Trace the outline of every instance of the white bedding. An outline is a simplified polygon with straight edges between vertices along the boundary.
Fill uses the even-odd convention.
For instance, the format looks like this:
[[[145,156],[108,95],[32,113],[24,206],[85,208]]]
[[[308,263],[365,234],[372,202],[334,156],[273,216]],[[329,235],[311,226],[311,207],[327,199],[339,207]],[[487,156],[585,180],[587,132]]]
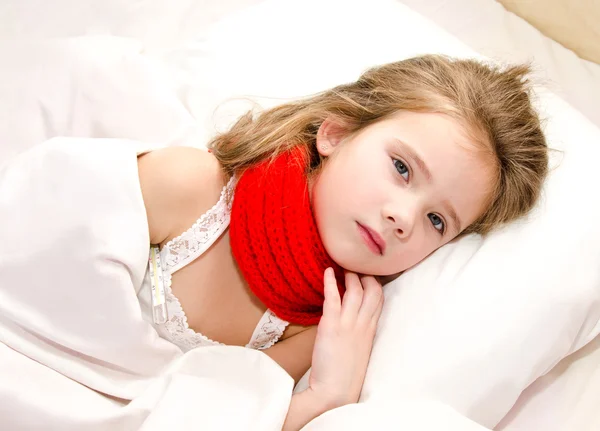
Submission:
[[[1,4],[0,55],[5,65],[0,71],[0,163],[55,135],[127,138],[170,145],[197,145],[212,133],[213,110],[224,96],[244,94],[293,97],[353,78],[363,64],[382,59],[375,50],[368,51],[368,37],[360,48],[364,59],[351,63],[352,46],[344,48],[336,66],[320,70],[318,62],[294,72],[290,53],[280,52],[278,57],[253,58],[255,34],[219,41],[209,27],[219,18],[232,19],[220,29],[232,28],[235,10],[242,19],[250,3],[265,3],[272,12],[274,2],[250,0],[216,2],[187,0],[146,2],[107,1],[55,2],[46,10],[38,2],[10,0]],[[489,357],[488,384],[506,383],[508,388],[491,388],[497,399],[477,399],[477,390],[484,391],[484,384],[444,375],[444,361],[432,356],[420,360],[440,372],[439,381],[460,392],[451,404],[435,391],[419,391],[419,382],[405,393],[396,372],[389,370],[396,358],[404,358],[405,366],[420,358],[399,351],[389,332],[383,332],[374,357],[378,367],[369,373],[365,402],[325,414],[306,428],[313,430],[382,428],[392,422],[397,429],[476,431],[492,428],[508,430],[553,429],[596,430],[600,420],[593,408],[600,399],[600,351],[598,339],[552,368],[561,357],[556,350],[567,353],[586,344],[598,330],[597,316],[583,313],[584,304],[596,311],[599,285],[592,285],[588,294],[574,289],[571,297],[560,299],[570,305],[561,318],[582,321],[557,332],[561,339],[555,343],[547,334],[539,334],[554,356],[535,362],[536,369],[519,368],[527,358],[509,357],[515,353],[509,348],[503,361]],[[0,344],[3,388],[2,418],[29,420],[29,429],[43,420],[47,429],[112,429],[108,423],[131,424],[127,429],[162,429],[165,423],[176,423],[178,428],[248,429],[247,420],[258,420],[256,429],[275,429],[284,413],[289,381],[273,363],[263,357],[237,349],[204,350],[177,360],[170,377],[160,377],[151,395],[141,395],[141,402],[126,407],[115,400],[107,399]],[[549,87],[599,126],[596,102],[600,96],[600,66],[580,60],[492,2],[471,0],[415,2],[401,2],[428,16],[476,51],[507,60],[534,59],[543,77],[549,79]],[[476,241],[457,252],[449,248],[430,261],[429,279],[422,268],[417,281],[406,278],[400,296],[390,297],[388,303],[406,317],[387,313],[382,325],[400,325],[406,346],[429,348],[430,339],[418,340],[419,321],[409,320],[412,305],[424,307],[415,286],[419,283],[439,295],[439,287],[453,278],[453,271],[440,271],[444,264],[462,265],[480,245]],[[573,135],[584,141],[600,133],[558,100],[551,113],[570,123],[555,127],[554,142],[559,147]],[[500,421],[525,385],[548,371],[524,393],[516,406]],[[201,410],[181,403],[181,399],[204,399],[207,415]],[[41,414],[17,417],[6,413],[27,407]],[[333,19],[336,1],[329,1],[320,11]],[[385,53],[388,60],[407,53],[405,46]],[[228,376],[228,368],[218,366],[223,357],[240,373]],[[52,392],[54,403],[49,405],[39,382],[48,382],[44,389]],[[511,375],[510,365],[515,367],[510,380],[493,380],[502,374]],[[320,51],[315,57],[329,62],[334,58]],[[278,46],[265,36],[263,49]],[[347,36],[360,45],[360,31]],[[540,304],[556,307],[548,298],[540,297]],[[462,372],[476,377],[476,367]],[[184,42],[193,40],[194,44],[182,50]],[[566,129],[572,124],[579,126],[572,133]],[[437,46],[425,41],[414,46]],[[113,34],[122,38],[89,36]],[[393,21],[392,8],[384,9]],[[272,72],[272,80],[259,78]],[[371,8],[384,2],[367,2]],[[276,103],[275,99],[264,99],[265,104]],[[376,16],[377,10],[369,10],[369,16]],[[431,307],[413,311],[431,312]],[[590,248],[590,259],[598,251]],[[240,28],[253,26],[242,21]],[[473,278],[486,279],[474,272]]]
[[[574,53],[553,40],[545,36],[518,16],[505,10],[499,2],[492,0],[397,0],[417,12],[427,17],[476,51],[491,58],[516,62],[533,62],[541,84],[549,88],[600,127],[600,110],[597,105],[600,98],[600,65],[577,57]]]
[[[0,248],[0,422],[2,430],[162,430],[227,429],[276,430],[281,428],[289,403],[294,380],[264,353],[239,347],[223,346],[195,349],[185,354],[174,345],[159,337],[151,325],[142,319],[137,295],[146,272],[149,250],[148,226],[137,173],[137,153],[150,147],[135,141],[70,138],[55,138],[16,157],[0,171],[0,237],[12,246]]]
[[[88,35],[112,35],[132,38],[141,42],[147,52],[158,52],[178,46],[191,40],[205,37],[211,26],[221,19],[265,0],[165,0],[134,2],[122,0],[87,0],[74,3],[69,0],[56,0],[46,8],[41,8],[39,2],[32,0],[4,0],[0,5],[0,41],[19,40],[41,40]],[[544,35],[520,18],[505,10],[496,0],[396,0],[433,21],[478,52],[492,58],[515,61],[535,61],[539,73],[550,87],[596,124],[600,126],[600,111],[596,108],[600,95],[600,65],[578,58],[575,54]]]

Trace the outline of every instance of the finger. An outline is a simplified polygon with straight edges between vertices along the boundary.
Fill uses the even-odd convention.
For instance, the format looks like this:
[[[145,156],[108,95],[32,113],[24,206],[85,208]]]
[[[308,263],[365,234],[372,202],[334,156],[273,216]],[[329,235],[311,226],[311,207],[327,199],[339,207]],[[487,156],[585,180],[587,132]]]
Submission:
[[[373,316],[380,304],[383,294],[381,284],[372,276],[363,276],[361,279],[361,283],[363,287],[363,300],[361,305],[360,314],[369,319]]]
[[[376,326],[381,316],[383,308],[385,301],[385,297],[383,293],[383,287],[380,289],[382,289],[379,302],[372,317],[372,320]]]
[[[359,313],[358,321],[364,324],[369,324],[377,314],[382,302],[383,295],[380,283],[375,278],[366,276],[361,278],[362,285],[364,290],[363,299]]]
[[[345,276],[346,291],[342,303],[342,318],[355,320],[358,313],[362,302],[363,294],[363,288],[360,282],[360,280],[357,274],[352,272],[346,271]]]
[[[335,317],[339,315],[341,308],[341,300],[334,272],[332,268],[327,268],[324,273],[324,294],[325,298],[323,308],[323,317]]]

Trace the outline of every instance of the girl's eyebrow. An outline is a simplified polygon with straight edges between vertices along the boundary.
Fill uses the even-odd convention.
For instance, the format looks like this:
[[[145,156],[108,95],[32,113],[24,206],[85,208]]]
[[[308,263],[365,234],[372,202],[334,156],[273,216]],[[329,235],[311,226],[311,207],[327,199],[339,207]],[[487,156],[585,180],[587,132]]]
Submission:
[[[413,164],[417,166],[421,172],[425,177],[429,184],[432,180],[432,174],[423,160],[411,147],[403,141],[397,138],[393,139],[400,149],[401,148],[404,153],[406,153],[413,163]]]
[[[394,137],[394,141],[398,147],[402,150],[423,175],[426,179],[428,183],[431,183],[433,178],[431,172],[422,158],[412,147],[403,141]],[[443,204],[445,210],[449,215],[453,223],[455,232],[457,235],[461,230],[461,222],[454,208],[448,201],[444,201]]]
[[[455,234],[457,234],[461,232],[461,223],[456,212],[450,203],[446,200],[442,204],[449,215],[454,225]]]

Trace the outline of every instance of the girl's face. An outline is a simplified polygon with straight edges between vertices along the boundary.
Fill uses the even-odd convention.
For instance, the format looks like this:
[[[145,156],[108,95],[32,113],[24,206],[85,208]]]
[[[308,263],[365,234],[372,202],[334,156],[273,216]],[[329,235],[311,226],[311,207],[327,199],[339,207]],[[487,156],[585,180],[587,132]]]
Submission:
[[[339,126],[328,120],[321,125],[316,140],[319,153],[327,158],[321,171],[311,184],[313,210],[321,238],[327,251],[333,260],[347,270],[367,275],[388,275],[400,273],[418,263],[434,251],[454,238],[482,214],[493,183],[493,168],[475,149],[478,145],[468,138],[458,122],[442,114],[401,111],[364,129],[351,137],[343,138]]]

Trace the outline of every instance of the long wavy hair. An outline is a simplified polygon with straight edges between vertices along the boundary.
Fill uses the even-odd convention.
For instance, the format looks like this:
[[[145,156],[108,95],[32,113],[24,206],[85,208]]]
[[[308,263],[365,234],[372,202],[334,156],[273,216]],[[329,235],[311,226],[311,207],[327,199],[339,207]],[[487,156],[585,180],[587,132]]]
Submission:
[[[312,170],[318,170],[322,162],[316,148],[316,136],[320,125],[326,118],[334,118],[351,135],[401,110],[430,113],[442,113],[459,121],[469,135],[493,160],[495,176],[487,207],[481,216],[464,230],[463,234],[474,232],[484,234],[496,227],[524,215],[533,207],[539,196],[548,170],[548,150],[538,115],[533,108],[529,66],[519,65],[504,67],[468,59],[458,59],[437,55],[425,55],[375,67],[366,71],[354,82],[338,86],[313,96],[283,104],[259,113],[248,111],[229,130],[214,137],[208,145],[228,175],[239,174],[252,165],[296,146],[305,146],[312,156]]]

